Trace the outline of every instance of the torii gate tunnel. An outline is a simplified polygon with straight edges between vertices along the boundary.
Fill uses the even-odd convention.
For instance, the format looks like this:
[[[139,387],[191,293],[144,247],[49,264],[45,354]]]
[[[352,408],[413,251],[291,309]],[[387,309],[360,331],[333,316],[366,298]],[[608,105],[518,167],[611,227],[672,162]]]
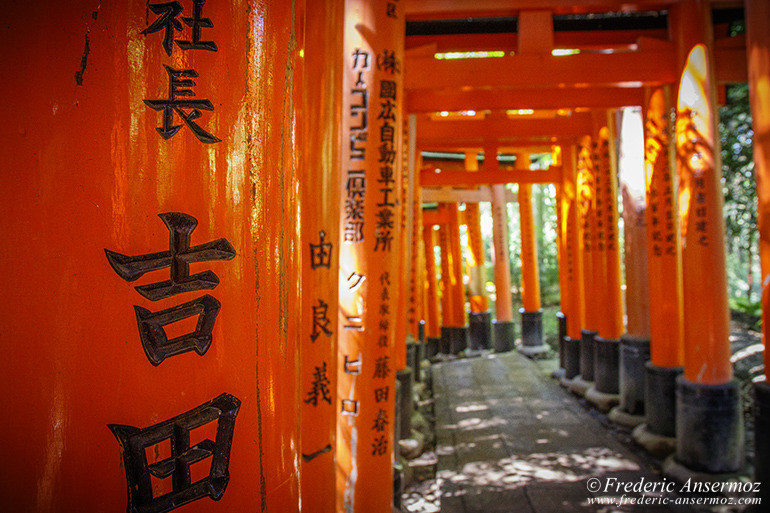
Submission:
[[[728,84],[748,82],[750,89],[764,309],[770,309],[770,10],[766,0],[398,0],[94,2],[45,1],[9,4],[4,10],[3,145],[6,163],[0,179],[3,361],[0,377],[6,419],[0,428],[1,498],[7,511],[229,511],[390,513],[398,499],[398,442],[409,434],[410,382],[420,379],[419,358],[442,359],[484,350],[537,355],[546,351],[531,187],[555,185],[560,294],[559,375],[565,385],[612,412],[609,418],[644,421],[635,436],[667,440],[682,467],[715,475],[745,468],[741,393],[732,373],[717,112]],[[770,473],[770,386],[756,383],[756,480]],[[635,195],[618,179],[620,147],[635,147],[642,191]],[[491,203],[492,248],[484,248],[478,203]],[[509,211],[519,216],[521,252],[509,251]],[[644,134],[633,138],[621,129],[633,111]],[[494,288],[486,287],[485,254],[493,259]],[[534,170],[533,155],[550,154],[550,167]],[[746,33],[730,37],[728,24],[745,19]],[[623,200],[625,246],[620,244],[619,197]],[[520,315],[513,315],[512,288],[521,292]],[[513,260],[521,269],[521,284],[510,283]]]

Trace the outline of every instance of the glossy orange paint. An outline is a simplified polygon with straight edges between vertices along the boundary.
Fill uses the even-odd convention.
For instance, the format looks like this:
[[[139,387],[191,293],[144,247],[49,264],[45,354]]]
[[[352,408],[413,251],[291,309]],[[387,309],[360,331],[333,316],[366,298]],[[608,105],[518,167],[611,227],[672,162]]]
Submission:
[[[540,310],[541,305],[537,248],[532,207],[532,197],[531,184],[519,184],[518,195],[521,235],[521,270],[522,306],[526,312],[535,312]],[[520,169],[529,169],[530,161],[529,155],[522,153],[517,154],[516,167]]]
[[[557,183],[561,181],[561,167],[552,166],[548,169],[535,171],[525,170],[485,170],[474,172],[448,171],[437,172],[433,170],[424,170],[421,174],[421,179],[424,186],[471,186],[516,183],[540,184],[547,183]]]
[[[202,29],[202,39],[216,42],[218,51],[172,49],[169,57],[162,46],[163,32],[141,34],[157,17],[141,2],[96,5],[90,1],[14,4],[7,7],[3,92],[15,102],[5,112],[2,138],[7,167],[1,178],[4,293],[13,298],[4,309],[3,407],[10,415],[0,430],[2,462],[13,467],[2,479],[3,504],[8,511],[125,511],[127,498],[127,481],[119,444],[106,425],[123,424],[144,428],[182,414],[226,392],[240,399],[229,460],[229,483],[218,503],[204,497],[183,507],[186,512],[237,511],[298,511],[298,375],[295,325],[299,308],[297,278],[300,274],[296,230],[297,210],[290,197],[297,184],[292,103],[297,85],[289,71],[296,65],[296,27],[291,4],[207,2],[202,13],[214,26]],[[169,232],[157,215],[177,211],[198,219],[191,245],[225,238],[236,254],[231,261],[192,262],[192,273],[211,270],[220,282],[209,294],[221,303],[208,351],[202,356],[192,352],[171,356],[154,367],[143,351],[133,305],[157,312],[199,298],[205,292],[186,292],[155,302],[144,298],[109,266],[104,249],[132,255],[169,250]],[[193,100],[210,99],[213,108],[188,119],[222,141],[204,145],[174,112],[180,131],[165,141],[157,131],[163,117],[142,101],[167,98],[170,78],[163,65],[196,71]],[[156,270],[138,280],[139,286],[169,279],[168,270]],[[193,480],[206,474],[207,459],[193,466]],[[153,462],[169,447],[167,442],[147,454]],[[156,494],[169,489],[165,479],[154,481]],[[191,40],[191,29],[185,25],[175,37]],[[192,2],[181,1],[184,16],[191,16]]]
[[[401,229],[402,117],[403,89],[402,84],[404,31],[403,4],[395,3],[394,17],[389,16],[389,1],[347,0],[345,6],[343,49],[343,144],[341,172],[342,176],[339,294],[338,413],[337,450],[337,512],[392,512],[395,399],[396,347],[395,314],[399,299],[401,275],[399,263]]]
[[[446,203],[442,205],[449,217],[449,221],[446,228],[448,248],[449,278],[448,284],[452,289],[450,307],[452,311],[451,318],[453,324],[444,324],[444,326],[460,327],[466,326],[465,295],[465,287],[463,282],[462,259],[462,250],[460,242],[460,236],[459,227],[460,223],[458,207],[456,203]]]
[[[567,276],[567,256],[565,255],[566,247],[566,220],[564,216],[566,199],[563,192],[564,186],[563,181],[555,185],[556,211],[556,229],[557,233],[556,238],[559,288],[560,302],[560,310],[564,315],[569,315],[570,304],[570,300],[566,282]],[[557,145],[552,147],[551,156],[552,163],[562,166],[562,147]]]
[[[439,297],[437,273],[434,252],[436,231],[434,231],[432,226],[425,226],[423,233],[423,242],[425,258],[425,287],[426,291],[425,304],[425,333],[427,337],[436,338],[440,337],[440,327],[442,323],[439,306]]]
[[[562,158],[564,169],[564,180],[562,184],[562,198],[561,202],[563,223],[562,232],[562,237],[564,241],[565,287],[568,292],[568,302],[567,333],[570,338],[578,341],[581,337],[581,330],[585,327],[584,280],[585,276],[583,266],[583,242],[577,169],[577,147],[573,144],[565,144],[562,153]]]
[[[470,312],[480,313],[488,311],[488,300],[485,289],[484,269],[485,256],[481,232],[479,203],[466,203],[464,211],[469,244],[469,250],[466,254],[466,267],[469,279]],[[465,169],[470,172],[478,172],[478,161],[476,152],[465,152]]]
[[[419,337],[419,323],[424,318],[423,311],[423,289],[425,266],[425,259],[423,243],[422,196],[422,191],[419,181],[419,171],[421,160],[415,149],[411,151],[413,160],[413,170],[412,175],[414,181],[410,208],[412,209],[411,224],[412,228],[410,241],[411,249],[409,256],[410,262],[407,320],[407,332],[417,341]]]
[[[724,220],[722,214],[721,169],[719,141],[716,135],[716,106],[707,48],[703,45],[696,45],[690,53],[680,82],[677,106],[676,141],[678,163],[680,227],[683,245],[682,255],[683,275],[685,377],[694,383],[719,384],[729,382],[732,378],[729,338],[729,312],[727,303],[726,270],[724,239]]]
[[[307,7],[304,17],[304,38],[297,38],[301,56],[295,71],[302,84],[297,124],[303,129],[298,135],[299,186],[297,199],[300,203],[299,225],[302,257],[302,321],[299,327],[299,342],[301,358],[300,413],[301,424],[300,497],[303,510],[324,513],[336,512],[336,452],[337,394],[337,340],[336,307],[338,303],[340,186],[341,145],[342,59],[341,34],[344,4],[338,0],[325,0]]]
[[[596,246],[595,197],[596,191],[593,166],[591,158],[591,141],[590,136],[585,136],[580,143],[577,159],[577,197],[582,245],[582,251],[584,302],[585,313],[583,328],[593,331],[598,331],[600,323],[601,309],[603,302],[602,281],[597,281],[595,265],[598,261]]]
[[[756,0],[747,0],[746,4],[747,54],[751,110],[754,136],[754,158],[758,205],[758,219],[759,241],[763,294],[763,331],[765,347],[768,339],[764,334],[770,321],[767,298],[770,294],[769,284],[767,278],[770,273],[770,105],[767,101],[770,97],[770,36],[766,29],[770,20],[770,3]],[[770,369],[770,352],[765,349],[765,370]]]
[[[614,157],[614,123],[608,122],[612,119],[604,113],[605,117],[596,133],[593,159],[595,175],[602,178],[596,180],[596,202],[597,250],[601,253],[602,281],[603,313],[600,318],[599,335],[607,339],[617,339],[624,333],[623,312],[623,304],[621,292],[622,278],[620,264],[620,248],[618,240],[617,166]]]
[[[453,299],[454,288],[451,283],[451,258],[448,234],[448,224],[440,224],[438,231],[438,242],[440,257],[440,279],[439,284],[440,292],[441,314],[441,326],[455,326],[454,318]],[[439,208],[440,213],[446,214],[445,210],[440,203]]]
[[[499,322],[509,322],[513,320],[509,255],[507,208],[505,194],[505,186],[498,184],[491,186],[492,200],[491,204],[493,223],[493,255],[495,290],[495,319]]]
[[[684,362],[684,333],[680,234],[677,228],[677,213],[673,171],[671,156],[675,153],[670,149],[673,143],[669,119],[670,105],[666,88],[657,88],[651,92],[646,111],[645,134],[645,168],[647,187],[646,199],[647,237],[647,263],[650,303],[651,359],[654,365],[662,367],[681,367]]]

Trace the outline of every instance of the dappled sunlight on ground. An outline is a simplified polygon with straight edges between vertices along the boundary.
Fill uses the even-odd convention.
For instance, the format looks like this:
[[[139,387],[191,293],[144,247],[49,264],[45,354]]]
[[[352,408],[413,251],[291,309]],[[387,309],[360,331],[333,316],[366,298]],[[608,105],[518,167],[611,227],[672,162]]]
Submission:
[[[439,480],[454,483],[461,490],[464,486],[483,487],[491,490],[510,490],[534,482],[574,482],[623,470],[638,471],[640,466],[621,454],[604,447],[592,447],[579,452],[569,454],[556,452],[550,453],[535,453],[492,461],[482,461],[467,463],[457,471],[443,470],[438,473]],[[439,447],[438,452],[451,452],[453,448]]]

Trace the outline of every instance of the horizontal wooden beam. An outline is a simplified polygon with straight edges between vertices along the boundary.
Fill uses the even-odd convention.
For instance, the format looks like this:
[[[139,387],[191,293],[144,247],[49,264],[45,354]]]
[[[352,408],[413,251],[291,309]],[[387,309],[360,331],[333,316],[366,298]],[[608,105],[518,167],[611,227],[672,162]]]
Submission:
[[[422,47],[432,46],[432,52],[495,51],[518,51],[518,33],[484,33],[482,34],[420,35],[406,36],[406,49],[411,50]],[[644,30],[563,31],[554,32],[554,47],[589,50],[624,47],[635,44],[640,37],[667,39],[668,35],[666,30],[662,29]]]
[[[557,14],[568,14],[592,12],[612,12],[622,10],[660,10],[668,8],[680,0],[631,0],[627,1],[611,0],[512,0],[505,2],[498,0],[411,0],[406,3],[406,15],[408,20],[457,18],[464,17],[484,17],[507,16],[513,15],[524,9],[550,10]]]
[[[406,102],[406,110],[410,113],[427,113],[445,111],[454,112],[472,110],[478,111],[489,110],[532,109],[618,108],[628,106],[644,105],[644,90],[640,87],[623,88],[613,87],[598,87],[596,88],[533,89],[506,89],[458,91],[439,91],[423,89],[407,91]]]
[[[529,119],[525,116],[515,119],[455,120],[439,120],[435,121],[419,119],[417,126],[417,146],[425,150],[433,144],[453,143],[459,146],[485,146],[492,144],[499,146],[516,146],[515,142],[523,140],[534,141],[538,139],[578,137],[592,132],[591,116],[586,113],[576,113],[569,117],[560,117],[549,119]]]
[[[491,189],[489,186],[480,186],[476,189],[457,189],[446,187],[422,187],[422,203],[440,203],[444,202],[467,203],[492,202]],[[517,194],[512,191],[506,190],[505,201],[512,203],[517,202]]]
[[[444,224],[448,224],[449,220],[449,216],[447,215],[446,211],[442,210],[440,211],[436,209],[423,209],[422,217],[422,221],[424,226],[430,226]]]
[[[541,184],[546,183],[560,183],[562,179],[562,166],[552,166],[548,169],[535,171],[529,170],[500,170],[465,172],[449,171],[437,173],[432,170],[423,170],[420,174],[420,182],[423,187],[456,186],[470,186],[515,183]]]
[[[672,51],[655,48],[651,50],[608,54],[588,53],[567,56],[537,55],[519,55],[479,59],[439,59],[423,56],[406,57],[405,74],[405,90],[433,89],[518,88],[551,88],[656,85],[672,83],[677,79]]]

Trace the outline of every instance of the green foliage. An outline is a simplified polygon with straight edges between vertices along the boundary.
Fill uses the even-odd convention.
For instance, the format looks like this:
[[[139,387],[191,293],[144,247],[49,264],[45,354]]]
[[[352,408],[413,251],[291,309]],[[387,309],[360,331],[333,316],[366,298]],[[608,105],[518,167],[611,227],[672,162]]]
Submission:
[[[747,84],[732,85],[728,90],[726,105],[720,109],[719,131],[720,135],[724,200],[725,236],[726,242],[729,292],[730,297],[745,296],[750,303],[754,294],[758,292],[759,282],[757,268],[757,200],[755,184],[753,154],[753,133],[749,105]]]

